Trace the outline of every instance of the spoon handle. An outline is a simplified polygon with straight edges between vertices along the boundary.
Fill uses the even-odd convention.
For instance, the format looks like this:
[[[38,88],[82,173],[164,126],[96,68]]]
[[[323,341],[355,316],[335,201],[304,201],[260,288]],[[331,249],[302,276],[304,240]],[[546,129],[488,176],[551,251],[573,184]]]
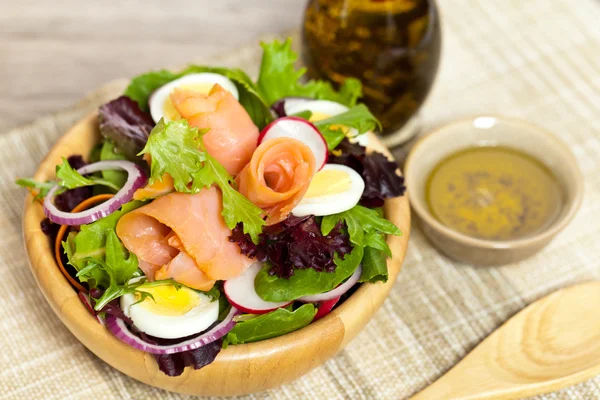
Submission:
[[[600,314],[598,310],[600,303],[600,282],[589,282],[557,291],[533,303],[517,314],[483,341],[459,363],[434,383],[413,397],[412,400],[449,399],[505,399],[520,398],[555,391],[591,378],[600,373]]]

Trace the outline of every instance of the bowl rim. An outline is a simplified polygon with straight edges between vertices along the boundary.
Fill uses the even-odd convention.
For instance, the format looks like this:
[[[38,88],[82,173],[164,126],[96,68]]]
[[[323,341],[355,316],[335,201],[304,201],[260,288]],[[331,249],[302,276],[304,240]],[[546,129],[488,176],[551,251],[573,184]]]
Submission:
[[[475,121],[481,118],[491,118],[498,121],[516,125],[528,131],[535,131],[547,140],[556,143],[562,154],[572,161],[574,175],[572,180],[576,184],[571,201],[565,205],[568,211],[554,221],[545,229],[533,235],[518,239],[497,241],[475,238],[451,229],[436,219],[409,188],[407,192],[410,200],[411,207],[424,222],[432,228],[447,237],[465,245],[485,249],[523,249],[542,242],[548,241],[565,228],[574,217],[582,204],[584,193],[584,178],[576,158],[568,144],[548,130],[528,121],[512,117],[507,117],[490,113],[465,117],[439,126],[419,138],[410,151],[404,165],[404,175],[408,184],[412,171],[417,168],[418,162],[415,158],[416,149],[430,144],[438,136],[445,133],[450,129],[462,125],[467,125],[474,129],[482,130],[473,126]],[[443,156],[449,156],[458,150],[448,152]]]
[[[388,259],[389,281],[362,285],[342,304],[323,318],[299,330],[277,337],[252,343],[233,346],[223,349],[213,363],[199,370],[186,368],[181,376],[169,377],[160,372],[152,355],[133,348],[120,341],[98,323],[81,302],[75,290],[56,266],[53,252],[47,238],[40,228],[40,221],[45,218],[41,204],[32,201],[32,197],[29,193],[24,200],[23,223],[23,237],[30,268],[41,291],[56,315],[78,340],[105,362],[129,376],[142,382],[162,389],[188,394],[205,396],[214,395],[241,395],[268,389],[294,380],[324,362],[346,346],[364,327],[384,302],[396,280],[406,254],[411,224],[409,197],[404,196],[388,200],[384,206],[387,215],[403,232],[403,236],[388,236],[387,241],[391,248],[395,249],[394,258]],[[55,166],[64,155],[83,153],[97,141],[99,136],[96,111],[74,123],[69,130],[58,139],[38,166],[34,179],[46,179],[52,177]],[[372,135],[369,147],[390,156],[389,151]],[[239,383],[230,383],[230,376],[238,376],[242,378]],[[266,371],[260,378],[256,378],[257,371]]]

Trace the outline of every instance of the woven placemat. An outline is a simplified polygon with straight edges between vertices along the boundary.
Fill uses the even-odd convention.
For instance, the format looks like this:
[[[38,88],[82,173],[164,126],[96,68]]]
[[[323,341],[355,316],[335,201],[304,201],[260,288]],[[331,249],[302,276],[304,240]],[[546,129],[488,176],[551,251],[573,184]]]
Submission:
[[[584,205],[572,223],[547,249],[527,261],[498,268],[474,268],[453,263],[432,249],[418,229],[414,229],[403,270],[388,300],[360,335],[336,357],[295,382],[270,391],[247,397],[254,399],[404,399],[439,377],[503,322],[527,304],[556,289],[587,280],[600,279],[599,215],[600,211],[600,124],[595,117],[600,110],[600,31],[597,26],[600,4],[592,0],[579,0],[576,5],[567,0],[493,1],[458,0],[442,4],[444,44],[443,61],[435,88],[421,114],[425,130],[457,118],[486,112],[520,117],[546,127],[568,142],[578,159],[586,180]],[[123,80],[104,87],[70,109],[0,136],[0,224],[4,229],[0,242],[0,379],[0,399],[143,399],[148,398],[183,399],[187,397],[155,389],[128,378],[98,359],[73,337],[48,307],[28,268],[21,235],[21,213],[25,192],[12,184],[16,176],[30,176],[49,148],[74,122],[121,92],[127,82]],[[539,399],[600,399],[600,377]],[[240,66],[255,73],[261,51],[255,44],[213,63]]]

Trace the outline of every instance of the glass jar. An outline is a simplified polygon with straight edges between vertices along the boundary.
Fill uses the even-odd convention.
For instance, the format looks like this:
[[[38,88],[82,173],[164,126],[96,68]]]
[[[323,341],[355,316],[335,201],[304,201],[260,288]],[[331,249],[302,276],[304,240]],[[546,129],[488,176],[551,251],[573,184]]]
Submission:
[[[434,81],[440,56],[441,36],[438,11],[434,0],[310,0],[306,8],[303,29],[303,60],[311,78],[326,79],[338,84],[348,77],[359,78],[363,84],[363,101],[380,120],[384,129],[382,133],[385,142],[389,145],[397,145],[409,139],[417,133],[416,114],[426,97]]]

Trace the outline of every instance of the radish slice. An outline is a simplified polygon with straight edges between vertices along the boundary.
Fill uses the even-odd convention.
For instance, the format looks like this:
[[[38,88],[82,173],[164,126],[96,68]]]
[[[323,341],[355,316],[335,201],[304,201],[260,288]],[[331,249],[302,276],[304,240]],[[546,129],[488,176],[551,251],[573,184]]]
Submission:
[[[62,225],[81,225],[88,224],[104,217],[112,213],[121,207],[125,203],[131,200],[135,191],[146,184],[147,178],[142,169],[132,162],[119,160],[117,161],[102,161],[87,165],[77,170],[79,174],[84,175],[105,170],[120,170],[128,172],[128,178],[125,184],[112,198],[101,204],[83,211],[76,213],[65,212],[58,209],[55,205],[53,201],[57,191],[61,186],[57,184],[49,190],[44,201],[44,214],[53,222]]]
[[[276,120],[264,128],[259,136],[258,141],[259,146],[263,142],[270,139],[282,137],[292,138],[300,141],[307,145],[313,152],[315,159],[315,164],[318,171],[327,163],[328,153],[328,149],[327,144],[323,136],[313,124],[299,117],[284,117]]]
[[[254,314],[263,314],[288,305],[292,302],[269,302],[264,300],[259,297],[255,290],[254,283],[256,276],[262,267],[261,263],[257,262],[252,264],[240,275],[236,277],[225,281],[223,287],[224,292],[227,299],[231,305],[244,312]]]
[[[313,319],[313,322],[323,317],[331,312],[331,311],[334,307],[339,301],[341,297],[342,296],[337,296],[339,297],[333,298],[333,299],[321,302],[318,306],[318,310]]]
[[[192,350],[213,342],[226,335],[235,325],[233,318],[239,311],[233,306],[231,310],[224,320],[205,333],[182,342],[170,345],[156,345],[144,341],[129,330],[123,320],[110,314],[106,315],[106,326],[118,339],[135,348],[153,354],[172,354]]]
[[[344,294],[357,283],[362,273],[362,266],[359,265],[352,275],[344,282],[332,290],[327,292],[314,295],[310,295],[304,296],[298,299],[299,301],[307,303],[325,302],[326,301],[331,300]]]

